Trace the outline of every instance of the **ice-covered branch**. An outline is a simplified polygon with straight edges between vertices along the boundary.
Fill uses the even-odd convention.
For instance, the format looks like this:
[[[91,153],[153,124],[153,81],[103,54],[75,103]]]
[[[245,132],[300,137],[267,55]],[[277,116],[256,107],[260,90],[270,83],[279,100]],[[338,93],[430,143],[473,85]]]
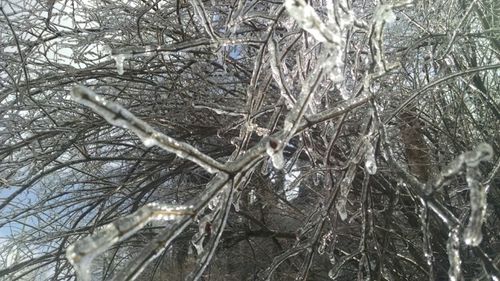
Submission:
[[[487,204],[487,196],[486,191],[484,185],[480,182],[479,177],[480,175],[478,169],[468,168],[466,174],[467,181],[470,192],[469,191],[470,201],[470,208],[471,206],[469,221],[467,226],[464,231],[463,238],[464,236],[464,242],[469,245],[477,246],[481,243],[482,239],[482,225],[484,220],[486,216]]]
[[[272,37],[269,41],[268,45],[270,60],[271,71],[273,79],[275,80],[280,90],[280,94],[285,100],[288,107],[291,107],[295,103],[295,99],[289,92],[285,85],[285,79],[282,71],[280,67],[281,61],[280,62],[278,47],[276,42]]]
[[[320,42],[338,43],[339,39],[337,35],[333,34],[329,28],[325,25],[315,11],[314,8],[307,3],[303,0],[286,0],[284,4],[287,10],[291,17],[295,19],[301,28],[310,33],[314,38]]]
[[[323,77],[323,69],[320,67],[305,81],[303,85],[299,96],[297,100],[292,109],[288,113],[285,118],[283,130],[287,141],[295,134],[300,125],[300,121],[305,114],[309,103],[313,98],[317,88],[319,85]]]
[[[206,31],[212,39],[214,39],[218,38],[218,36],[215,32],[210,21],[210,19],[208,15],[204,6],[203,2],[199,0],[190,0],[191,4],[193,7],[197,16],[201,21]]]
[[[83,281],[91,281],[90,272],[92,260],[97,256],[103,253],[113,245],[129,237],[144,227],[149,222],[153,220],[175,220],[184,217],[193,215],[193,206],[178,206],[156,203],[152,203],[144,206],[132,214],[119,219],[97,230],[96,233],[78,241],[68,247],[66,253],[68,259],[74,267],[79,277]]]
[[[300,27],[312,35],[317,40],[324,43],[328,54],[324,59],[322,63],[326,73],[333,82],[339,82],[343,80],[343,65],[344,67],[343,56],[344,49],[346,41],[343,37],[343,32],[348,25],[352,24],[353,18],[350,11],[344,7],[340,8],[340,4],[338,4],[335,10],[339,12],[335,16],[333,5],[329,3],[329,21],[327,25],[323,22],[315,11],[314,8],[303,0],[287,0],[284,4],[290,16],[296,20]]]
[[[464,241],[466,244],[475,246],[479,245],[482,239],[482,234],[481,232],[482,224],[485,218],[487,205],[487,196],[485,187],[480,180],[481,175],[478,166],[480,162],[492,160],[493,152],[492,148],[489,144],[483,143],[477,146],[473,151],[463,153],[450,163],[436,178],[433,185],[438,188],[449,178],[457,174],[465,165],[466,173],[466,178],[470,192],[470,205],[471,211],[468,224],[464,231]]]
[[[112,281],[121,281],[134,280],[146,267],[150,263],[164,251],[172,242],[176,238],[194,221],[194,216],[184,216],[172,222],[170,226],[155,237],[151,242],[147,244],[133,260],[113,277]],[[207,185],[206,190],[201,193],[188,204],[191,208],[192,213],[197,215],[213,201],[222,190],[229,187],[229,177],[224,174],[217,174]]]
[[[129,130],[136,134],[143,142],[145,146],[149,147],[155,145],[170,152],[175,153],[178,157],[187,159],[199,165],[210,173],[225,172],[228,170],[223,165],[190,145],[176,140],[168,136],[153,129],[150,125],[136,117],[130,112],[118,104],[107,100],[96,94],[91,90],[83,86],[75,86],[71,93],[73,98],[78,102],[89,107],[108,121],[110,124],[124,128]]]

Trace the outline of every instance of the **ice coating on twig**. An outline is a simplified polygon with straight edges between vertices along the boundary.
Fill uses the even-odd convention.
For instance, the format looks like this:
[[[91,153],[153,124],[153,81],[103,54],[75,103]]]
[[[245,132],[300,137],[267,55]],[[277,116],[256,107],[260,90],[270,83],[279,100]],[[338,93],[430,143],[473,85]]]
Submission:
[[[491,146],[487,144],[480,144],[475,151],[465,154],[465,159],[467,166],[467,171],[466,175],[467,181],[470,191],[471,213],[469,220],[469,223],[464,233],[464,239],[466,244],[477,246],[482,241],[481,227],[486,215],[487,201],[486,195],[487,195],[485,186],[477,179],[480,177],[480,172],[477,167],[481,161],[486,161],[491,160],[493,154],[493,150]]]
[[[271,73],[273,78],[276,82],[280,90],[280,95],[285,99],[287,106],[292,107],[295,102],[292,96],[288,95],[283,82],[282,75],[279,64],[280,62],[278,49],[276,41],[274,39],[270,39],[268,45],[270,59]]]
[[[187,217],[185,216],[170,223],[170,227],[168,227],[162,231],[140,251],[136,257],[128,263],[122,270],[117,272],[111,281],[133,280],[143,272],[152,261],[163,253],[168,247],[194,220],[194,216]],[[193,212],[197,214],[201,212],[209,200],[229,186],[228,183],[229,178],[227,174],[218,173],[207,185],[207,189],[193,200]]]
[[[347,12],[344,6],[341,10],[340,8],[342,16],[333,20],[333,12],[330,18],[328,25],[324,23],[317,14],[312,6],[307,3],[303,0],[289,0],[284,3],[287,10],[291,17],[295,19],[301,28],[311,34],[314,38],[320,42],[324,42],[329,54],[325,59],[322,67],[329,72],[328,73],[329,77],[332,82],[339,82],[344,79],[343,72],[343,56],[345,41],[342,35],[342,32],[346,26],[352,23],[352,16],[348,10]],[[332,11],[333,7],[330,8]]]
[[[310,102],[313,98],[319,83],[316,83],[322,79],[323,70],[323,66],[319,67],[316,71],[304,81],[300,94],[296,102],[293,107],[288,113],[285,118],[284,123],[283,132],[287,141],[294,135],[300,125],[300,119],[304,116],[308,106]]]
[[[73,88],[71,92],[72,97],[78,102],[89,107],[104,118],[108,122],[113,125],[128,129],[134,133],[143,141],[146,146],[156,145],[167,151],[174,153],[179,157],[189,160],[199,165],[211,173],[225,171],[225,167],[220,163],[186,143],[178,141],[164,134],[157,131],[148,124],[135,116],[125,108],[118,104],[107,100],[96,94],[92,90],[80,85]]]
[[[478,166],[480,162],[491,160],[493,153],[492,147],[486,143],[481,143],[472,151],[466,152],[462,154],[450,163],[440,174],[435,181],[435,186],[438,187],[442,185],[447,178],[456,174],[461,170],[464,165],[466,169],[466,178],[470,193],[470,204],[471,210],[468,224],[463,233],[464,242],[468,245],[478,246],[482,240],[481,228],[486,215],[487,203],[487,196],[486,189],[480,181],[480,177],[481,175]]]
[[[450,163],[447,167],[442,170],[440,174],[437,178],[435,182],[435,186],[439,187],[445,180],[446,178],[454,175],[458,173],[464,164],[468,167],[473,168],[477,167],[481,161],[487,161],[491,159],[493,155],[493,150],[491,146],[487,143],[483,143],[478,145],[474,151],[467,152],[460,155]]]
[[[122,241],[129,237],[145,226],[149,222],[153,220],[174,220],[181,217],[193,215],[192,206],[181,206],[153,203],[144,206],[132,214],[121,218],[101,228],[95,233],[80,240],[69,246],[66,251],[66,257],[74,267],[80,280],[87,281],[91,281],[91,268],[92,260],[97,256],[103,253],[113,245],[118,242]]]
[[[190,2],[194,9],[195,13],[198,18],[202,23],[206,31],[212,39],[217,39],[218,37],[213,28],[209,19],[210,19],[209,15],[207,14],[206,10],[202,1],[198,0],[192,0],[188,1]]]
[[[336,203],[336,208],[342,220],[345,220],[348,216],[346,207],[347,203],[347,196],[348,196],[354,179],[357,166],[365,152],[366,147],[365,140],[361,140],[358,144],[351,160],[348,165],[347,171],[345,173],[344,177],[340,183],[340,193]]]
[[[346,207],[347,201],[347,197],[350,191],[355,174],[356,168],[358,161],[353,161],[351,164],[350,162],[347,172],[346,172],[342,181],[340,184],[340,194],[338,200],[336,204],[336,207],[342,220],[344,221],[347,217],[347,212]]]
[[[460,247],[459,228],[458,226],[450,230],[447,245],[447,250],[450,266],[448,273],[449,273],[449,277],[451,281],[459,281],[463,280],[461,269]]]

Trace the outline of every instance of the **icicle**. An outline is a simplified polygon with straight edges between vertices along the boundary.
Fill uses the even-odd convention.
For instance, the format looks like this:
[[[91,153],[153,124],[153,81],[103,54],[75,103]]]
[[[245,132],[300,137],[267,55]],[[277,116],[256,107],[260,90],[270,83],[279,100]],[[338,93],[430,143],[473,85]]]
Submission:
[[[114,55],[111,57],[115,60],[117,71],[119,75],[123,75],[124,73],[124,63],[126,56],[123,54],[116,54],[118,55]]]
[[[479,176],[479,172],[477,168],[473,167],[467,167],[466,178],[470,191],[470,199],[471,211],[469,221],[467,226],[464,231],[463,237],[464,241],[467,245],[477,246],[481,243],[482,239],[482,224],[485,218],[487,206],[487,200],[486,191],[484,185],[477,179]]]
[[[431,233],[429,227],[429,220],[428,213],[429,209],[425,200],[421,199],[422,206],[420,210],[420,215],[422,227],[422,232],[423,238],[422,236],[423,248],[424,256],[429,266],[429,271],[430,279],[433,279],[434,275],[434,268],[433,264],[434,262],[434,258],[432,250],[431,237]]]
[[[300,121],[306,112],[309,102],[314,99],[314,96],[319,83],[315,83],[320,80],[322,76],[322,67],[315,69],[313,73],[303,82],[301,91],[297,100],[292,109],[288,113],[285,118],[284,122],[284,126],[283,133],[288,140],[294,135],[300,124]]]
[[[116,243],[124,240],[143,228],[146,224],[152,220],[172,220],[189,215],[193,215],[192,206],[176,206],[153,203],[144,206],[132,214],[119,219],[101,228],[94,234],[79,240],[67,248],[66,253],[66,257],[74,267],[80,280],[87,281],[91,281],[91,265],[94,258],[104,252]]]
[[[436,186],[441,186],[446,179],[447,178],[454,175],[458,173],[465,163],[466,167],[474,168],[478,166],[481,161],[490,161],[493,155],[493,150],[491,146],[487,143],[483,143],[478,145],[474,151],[467,152],[460,155],[450,163],[441,172],[437,177],[434,184]]]
[[[281,151],[272,155],[271,156],[271,160],[273,164],[274,168],[278,169],[279,170],[283,169],[284,165],[284,161],[283,152]]]
[[[449,273],[449,277],[451,281],[459,281],[463,280],[461,269],[461,261],[459,249],[460,249],[459,227],[455,227],[449,232],[449,236],[447,244],[447,251],[449,259],[450,267],[448,273]]]
[[[193,237],[191,242],[196,251],[197,255],[201,255],[203,253],[204,249],[203,245],[205,237],[206,237],[206,229],[210,228],[212,226],[207,222],[205,223],[200,223],[199,226],[199,232],[196,233]]]
[[[376,174],[377,170],[377,167],[375,155],[375,149],[371,143],[367,142],[366,147],[365,163],[365,167],[368,173],[372,175]]]

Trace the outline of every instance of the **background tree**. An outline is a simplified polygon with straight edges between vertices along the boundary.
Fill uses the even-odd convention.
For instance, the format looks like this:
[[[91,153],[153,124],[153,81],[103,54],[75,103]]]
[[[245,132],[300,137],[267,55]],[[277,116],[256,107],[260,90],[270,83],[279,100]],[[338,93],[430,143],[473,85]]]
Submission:
[[[499,132],[499,3],[489,0],[392,2],[372,1],[231,1],[115,0],[97,1],[67,0],[53,1],[1,1],[0,30],[0,158],[0,280],[75,280],[77,272],[82,280],[292,280],[446,280],[498,280],[499,276]]]

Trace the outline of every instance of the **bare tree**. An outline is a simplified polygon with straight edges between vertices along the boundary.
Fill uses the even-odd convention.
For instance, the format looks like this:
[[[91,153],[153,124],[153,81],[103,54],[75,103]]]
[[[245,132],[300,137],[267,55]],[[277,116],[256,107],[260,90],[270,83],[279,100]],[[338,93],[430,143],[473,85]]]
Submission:
[[[226,280],[496,280],[500,279],[498,249],[500,120],[498,72],[500,53],[498,0],[404,2],[304,0],[267,1],[66,0],[54,1],[0,1],[0,143],[0,280]]]

